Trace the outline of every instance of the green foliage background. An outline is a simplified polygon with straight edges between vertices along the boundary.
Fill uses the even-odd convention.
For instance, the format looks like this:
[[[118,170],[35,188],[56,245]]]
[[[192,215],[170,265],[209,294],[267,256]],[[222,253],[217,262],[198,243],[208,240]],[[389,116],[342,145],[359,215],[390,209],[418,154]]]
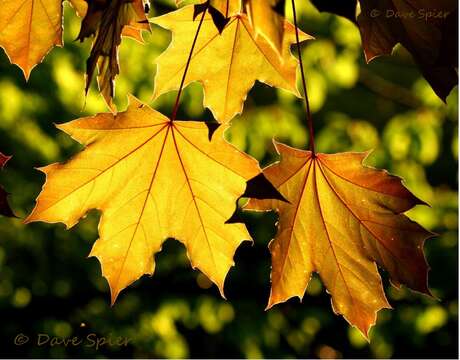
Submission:
[[[438,300],[391,287],[383,271],[388,297],[395,310],[382,311],[368,343],[357,331],[332,312],[329,297],[317,277],[313,278],[302,303],[295,299],[264,312],[269,292],[270,257],[267,246],[275,231],[276,214],[243,215],[256,242],[243,244],[236,254],[236,264],[226,280],[226,302],[204,276],[191,269],[182,245],[169,239],[158,257],[157,269],[153,278],[145,277],[123,292],[114,308],[109,306],[109,290],[96,259],[85,259],[97,237],[98,214],[94,212],[68,232],[63,226],[37,223],[24,226],[20,219],[0,218],[0,352],[1,356],[66,357],[281,357],[457,357],[458,334],[457,207],[458,102],[456,89],[445,105],[436,97],[404,49],[397,47],[395,57],[378,59],[368,66],[364,62],[358,30],[347,20],[317,12],[307,1],[299,2],[302,28],[318,39],[305,45],[303,50],[316,129],[318,150],[324,152],[359,151],[374,149],[368,163],[403,177],[410,190],[432,206],[416,207],[409,216],[440,235],[426,243],[426,255],[432,267],[429,283]],[[85,60],[89,53],[89,41],[81,45],[73,41],[78,33],[80,21],[70,7],[65,5],[65,48],[56,48],[34,72],[26,84],[18,67],[10,65],[4,53],[0,53],[0,151],[14,156],[0,176],[0,180],[11,194],[12,205],[21,219],[31,210],[45,177],[33,168],[57,161],[64,161],[79,150],[79,146],[52,125],[107,109],[94,87],[85,102],[83,91]],[[257,158],[265,165],[277,159],[271,142],[272,137],[296,147],[307,148],[307,132],[302,102],[289,94],[258,84],[249,95],[243,116],[236,118],[227,134],[232,143]],[[126,39],[120,50],[121,75],[117,81],[117,103],[122,110],[126,107],[128,92],[149,103],[153,89],[154,59],[169,45],[170,33],[153,26],[144,46]],[[125,336],[132,339],[128,347],[36,346],[39,332],[59,337],[84,336],[91,333],[107,337]],[[210,112],[202,109],[202,90],[196,83],[185,90],[179,119],[211,119]],[[171,111],[175,94],[171,92],[152,104],[167,115]],[[173,1],[158,1],[154,5],[150,15],[158,15],[173,9]],[[28,334],[31,342],[22,346],[13,345],[18,333]]]

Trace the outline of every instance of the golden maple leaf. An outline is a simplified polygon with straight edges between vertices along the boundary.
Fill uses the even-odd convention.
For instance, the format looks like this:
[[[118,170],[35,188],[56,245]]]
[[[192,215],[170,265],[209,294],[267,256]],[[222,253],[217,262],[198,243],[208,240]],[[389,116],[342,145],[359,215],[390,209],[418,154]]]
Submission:
[[[283,44],[282,56],[262,37],[257,37],[246,15],[242,14],[232,17],[220,35],[213,23],[211,16],[207,13],[200,31],[185,82],[185,86],[194,81],[202,83],[204,90],[204,105],[212,110],[215,120],[224,123],[228,122],[237,114],[241,113],[247,94],[257,80],[286,90],[298,96],[298,91],[296,87],[296,71],[298,63],[290,51],[290,46],[295,40],[295,30],[293,25],[287,22],[284,23],[285,33]],[[178,89],[187,61],[191,45],[198,26],[199,21],[194,21],[194,6],[188,6],[174,12],[153,19],[154,23],[173,32],[172,42],[166,51],[156,59],[157,69],[154,94],[155,98],[169,91]],[[301,40],[312,39],[307,34],[301,33]]]
[[[55,45],[62,46],[62,0],[48,0],[45,2],[41,0],[26,0],[22,1],[12,0],[2,0],[1,4],[0,19],[0,46],[4,48],[11,62],[19,66],[22,70],[26,79],[28,79],[34,66],[42,61],[44,57],[51,49]]]
[[[100,237],[94,245],[90,255],[98,258],[102,267],[103,275],[109,282],[113,303],[121,291],[144,274],[153,274],[155,265],[153,255],[161,250],[162,243],[168,238],[179,239],[186,247],[188,256],[193,267],[199,269],[215,283],[222,294],[226,275],[233,264],[233,254],[242,241],[252,239],[242,223],[226,223],[234,212],[238,198],[245,193],[247,181],[262,176],[257,160],[239,151],[223,139],[224,127],[218,128],[210,141],[208,137],[208,129],[205,123],[192,121],[173,121],[132,98],[128,110],[118,114],[106,113],[73,121],[58,127],[86,146],[84,150],[66,163],[50,165],[41,169],[46,175],[46,182],[33,211],[26,221],[63,222],[69,229],[92,208],[102,212],[99,228]]]
[[[121,35],[129,36],[142,42],[141,31],[150,29],[144,11],[144,5],[143,0],[69,0],[79,16],[84,17],[78,38],[81,42],[90,35],[95,35],[95,40],[93,44],[91,54],[87,62],[87,71],[86,92],[87,92],[96,67],[99,67],[98,81],[100,90],[106,101],[110,106],[114,93],[114,79],[119,73],[117,48],[121,42]],[[22,70],[26,79],[30,76],[31,71],[55,45],[62,46],[62,0],[27,0],[21,1],[3,0],[0,15],[0,46],[4,48],[11,62],[19,66]]]
[[[271,290],[268,308],[295,296],[303,297],[312,272],[317,272],[331,296],[334,311],[343,315],[348,322],[355,326],[366,336],[376,319],[376,313],[383,308],[390,308],[385,296],[376,263],[388,271],[392,282],[397,285],[403,284],[414,290],[428,294],[427,279],[428,268],[423,253],[423,242],[433,235],[402,214],[421,202],[402,185],[401,179],[379,170],[361,165],[368,153],[344,153],[331,155],[317,154],[314,158],[311,152],[295,149],[279,143],[274,143],[282,160],[264,169],[264,174],[290,203],[273,200],[249,200],[246,210],[269,210],[276,209],[279,213],[278,233],[269,246],[272,257]]]

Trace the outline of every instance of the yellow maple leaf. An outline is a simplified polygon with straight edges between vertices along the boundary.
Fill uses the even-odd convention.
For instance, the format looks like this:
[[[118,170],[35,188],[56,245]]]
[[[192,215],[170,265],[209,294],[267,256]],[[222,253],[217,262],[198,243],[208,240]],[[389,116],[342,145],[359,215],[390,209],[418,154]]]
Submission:
[[[122,290],[144,274],[154,274],[154,264],[153,255],[161,250],[162,243],[168,238],[179,239],[186,247],[188,256],[193,267],[199,269],[215,283],[222,294],[226,275],[233,264],[233,254],[242,241],[251,239],[245,226],[239,223],[225,223],[231,217],[236,207],[236,201],[245,191],[248,180],[262,175],[256,160],[238,150],[223,139],[224,126],[217,129],[210,142],[208,138],[208,129],[205,123],[192,121],[172,121],[132,97],[128,110],[117,115],[106,113],[73,121],[58,127],[87,147],[66,163],[50,165],[41,169],[46,175],[46,182],[33,211],[26,221],[63,222],[69,229],[92,208],[102,211],[99,228],[100,237],[94,245],[90,255],[99,258],[103,273],[110,285],[113,303]]]
[[[100,90],[108,104],[110,105],[114,93],[113,80],[119,72],[117,48],[121,41],[121,35],[129,36],[142,42],[141,31],[150,29],[144,13],[143,0],[101,0],[96,3],[83,0],[68,0],[79,16],[84,17],[78,39],[82,40],[91,35],[96,35],[88,63],[87,91],[96,66],[100,67],[98,79]],[[62,0],[27,0],[21,1],[3,0],[0,15],[0,46],[4,48],[11,62],[19,66],[22,70],[26,79],[28,79],[32,70],[55,45],[62,46]]]
[[[0,46],[4,48],[11,62],[19,66],[22,70],[27,80],[33,67],[42,61],[44,57],[51,49],[55,45],[62,46],[62,0],[26,0],[22,1],[12,0],[2,0],[1,4],[0,19]]]
[[[211,109],[216,120],[224,123],[228,122],[237,114],[241,113],[247,94],[257,80],[272,86],[279,87],[299,96],[296,84],[296,71],[298,63],[290,51],[290,46],[295,40],[295,30],[293,25],[287,22],[284,23],[285,33],[283,44],[282,56],[262,37],[257,37],[246,15],[242,14],[232,17],[221,34],[214,25],[211,16],[207,13],[200,31],[185,82],[185,86],[194,81],[202,83],[204,90],[204,105]],[[154,23],[173,32],[172,42],[166,51],[157,58],[157,70],[154,94],[155,98],[169,91],[178,89],[187,61],[193,38],[200,21],[193,21],[194,9],[191,5],[179,10],[153,19]],[[312,39],[307,34],[301,33],[301,40]]]
[[[361,165],[368,153],[317,154],[314,158],[311,152],[295,149],[279,143],[274,143],[282,160],[264,169],[264,174],[289,202],[251,199],[246,208],[250,210],[267,210],[276,209],[279,213],[278,233],[269,246],[272,257],[271,290],[268,308],[295,296],[302,298],[313,271],[318,274],[332,297],[333,309],[367,336],[370,327],[375,324],[376,314],[381,308],[390,308],[385,296],[376,263],[387,270],[393,283],[397,285],[403,284],[417,291],[429,294],[427,283],[428,268],[423,253],[423,242],[433,235],[402,214],[421,202],[402,185],[401,179],[379,170]]]

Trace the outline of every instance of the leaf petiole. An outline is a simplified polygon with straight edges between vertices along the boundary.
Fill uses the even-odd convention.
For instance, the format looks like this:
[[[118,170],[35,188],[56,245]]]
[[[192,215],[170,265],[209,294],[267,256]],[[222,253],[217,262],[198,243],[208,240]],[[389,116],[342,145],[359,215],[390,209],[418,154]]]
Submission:
[[[207,1],[204,9],[201,16],[200,20],[190,51],[184,71],[179,88],[175,103],[171,117],[171,121],[177,120],[176,119],[177,114],[184,85],[187,73],[190,66],[191,61],[193,54],[194,48],[195,48],[199,33],[201,28],[207,11],[209,7],[209,1]]]
[[[304,95],[305,105],[306,109],[307,123],[309,128],[310,148],[313,157],[317,156],[316,155],[315,149],[314,134],[313,121],[311,113],[306,83],[306,79],[303,64],[299,36],[299,30],[297,22],[297,18],[295,4],[295,0],[291,0],[292,4],[293,16],[296,38],[296,44],[299,60],[302,79],[302,84]]]

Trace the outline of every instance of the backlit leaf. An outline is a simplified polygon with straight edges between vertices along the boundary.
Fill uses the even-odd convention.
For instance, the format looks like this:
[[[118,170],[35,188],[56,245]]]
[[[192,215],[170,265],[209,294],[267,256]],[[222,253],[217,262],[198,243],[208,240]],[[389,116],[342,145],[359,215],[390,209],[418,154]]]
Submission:
[[[211,109],[216,120],[225,123],[229,121],[236,115],[242,112],[244,100],[257,79],[271,86],[282,88],[294,94],[299,95],[296,85],[296,71],[298,63],[290,51],[290,46],[295,40],[294,26],[287,22],[284,23],[285,34],[283,42],[282,58],[278,53],[263,36],[257,36],[246,15],[239,15],[232,17],[221,34],[214,25],[210,15],[206,14],[195,48],[187,75],[185,85],[198,80],[204,87],[204,105]],[[172,42],[166,51],[157,58],[157,74],[155,80],[154,97],[178,89],[199,22],[193,19],[194,9],[192,5],[154,19],[154,23],[172,31],[173,35]],[[301,40],[312,38],[302,33]]]
[[[51,49],[55,45],[62,46],[62,0],[2,0],[0,12],[0,46],[4,48],[11,62],[19,66],[22,70],[26,78],[29,78],[30,73],[34,66],[42,61],[44,57]]]
[[[270,166],[263,171],[265,175],[290,203],[273,200],[251,200],[247,206],[248,210],[277,210],[279,214],[278,233],[269,246],[272,255],[271,292],[268,308],[295,296],[302,298],[313,272],[317,272],[332,298],[333,309],[367,336],[369,329],[375,322],[377,312],[381,309],[390,307],[385,297],[380,276],[376,264],[387,270],[393,283],[398,286],[403,284],[414,290],[428,294],[427,279],[428,268],[423,253],[423,244],[432,234],[402,214],[421,202],[401,184],[401,179],[379,170],[361,165],[368,153],[317,154],[315,158],[310,151],[298,150],[276,142],[276,147],[281,156],[281,161]]]
[[[233,254],[242,241],[251,239],[244,225],[239,223],[225,223],[234,213],[237,199],[245,193],[246,186],[252,178],[263,176],[256,160],[238,150],[223,139],[224,127],[218,127],[210,142],[208,138],[208,129],[205,123],[192,121],[173,121],[133,98],[127,111],[117,114],[106,113],[73,121],[58,127],[87,147],[66,163],[53,164],[42,169],[47,178],[34,210],[26,221],[62,222],[69,228],[73,226],[91,209],[99,209],[102,214],[99,226],[99,238],[94,245],[90,255],[98,258],[111,289],[113,303],[121,291],[144,274],[153,274],[155,265],[153,255],[160,251],[164,241],[169,238],[175,238],[184,244],[193,267],[199,269],[215,283],[223,295],[224,280],[233,262]]]
[[[142,42],[141,30],[150,30],[144,10],[144,5],[142,0],[116,0],[112,1],[106,0],[89,1],[77,40],[83,41],[87,37],[94,35],[95,37],[87,64],[86,92],[88,92],[89,87],[95,71],[98,66],[98,80],[99,88],[107,103],[111,106],[114,95],[114,79],[119,74],[118,53],[118,47],[121,43],[122,35],[128,35]],[[77,10],[80,8],[76,6]]]
[[[87,37],[94,35],[95,39],[87,65],[86,93],[97,65],[99,69],[98,81],[100,90],[109,106],[114,95],[114,79],[119,72],[118,59],[118,47],[121,42],[121,35],[132,37],[142,42],[141,31],[150,29],[145,15],[143,0],[69,0],[79,16],[84,17],[78,38],[81,42]],[[62,0],[26,0],[20,1],[2,0],[0,15],[0,46],[4,48],[11,62],[19,66],[28,80],[31,71],[55,45],[62,46]]]

